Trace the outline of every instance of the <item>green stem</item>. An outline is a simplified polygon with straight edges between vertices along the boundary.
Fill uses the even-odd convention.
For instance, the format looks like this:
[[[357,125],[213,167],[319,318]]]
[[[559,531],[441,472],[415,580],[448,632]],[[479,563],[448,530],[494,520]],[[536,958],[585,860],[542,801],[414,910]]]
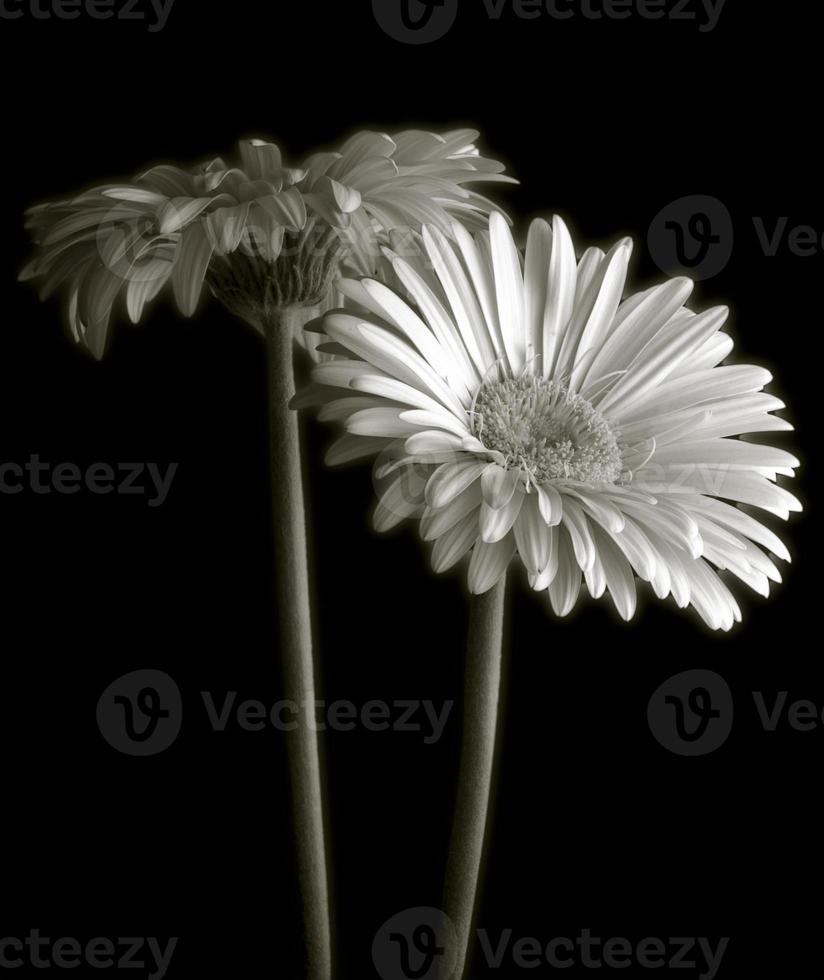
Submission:
[[[504,612],[505,576],[492,590],[483,595],[471,597],[470,605],[462,747],[457,796],[446,875],[443,906],[456,931],[457,947],[454,958],[448,956],[445,962],[454,962],[451,980],[463,980],[472,933],[488,817],[499,710]]]
[[[293,334],[296,325],[302,325],[310,311],[292,309],[279,312],[264,324],[269,364],[270,438],[273,510],[276,604],[280,630],[284,698],[298,705],[297,727],[286,735],[292,793],[294,827],[308,962],[307,980],[331,980],[331,938],[321,777],[315,717],[315,682],[311,630],[307,544],[298,417],[288,406],[294,393]]]

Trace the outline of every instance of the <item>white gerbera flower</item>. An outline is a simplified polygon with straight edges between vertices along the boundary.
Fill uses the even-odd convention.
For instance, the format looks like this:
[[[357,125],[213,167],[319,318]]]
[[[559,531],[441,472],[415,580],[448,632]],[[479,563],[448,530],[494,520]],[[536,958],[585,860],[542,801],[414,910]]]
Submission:
[[[721,366],[734,344],[721,330],[729,311],[722,306],[697,315],[685,307],[693,283],[679,277],[623,300],[632,242],[624,238],[608,254],[589,248],[579,262],[563,220],[533,222],[523,260],[503,219],[492,213],[488,235],[453,227],[454,244],[436,227],[423,230],[423,263],[388,255],[406,297],[375,279],[345,280],[337,285],[363,313],[332,312],[324,317],[325,349],[340,356],[314,368],[314,386],[300,397],[300,404],[323,403],[322,417],[342,420],[348,433],[329,450],[332,465],[381,453],[376,470],[381,495],[374,522],[383,531],[408,516],[421,516],[421,537],[434,543],[432,566],[442,573],[470,553],[468,580],[471,593],[490,591],[518,555],[535,590],[547,590],[554,613],[563,617],[575,607],[583,579],[593,598],[609,592],[621,616],[628,621],[636,609],[636,577],[650,583],[658,598],[673,595],[680,608],[692,604],[710,628],[728,630],[740,617],[739,607],[717,570],[729,571],[764,596],[781,575],[763,548],[784,561],[790,556],[778,536],[737,505],[750,505],[785,518],[801,504],[775,481],[778,475],[792,476],[798,461],[786,451],[738,438],[751,433],[793,428],[773,413],[784,404],[762,390],[772,377],[764,368],[744,365]]]
[[[478,132],[463,129],[441,135],[410,130],[393,136],[365,131],[352,137],[336,152],[314,154],[297,169],[284,165],[278,146],[258,140],[240,142],[240,161],[229,165],[220,158],[191,171],[168,165],[156,166],[126,184],[102,185],[69,200],[35,207],[28,213],[28,225],[40,250],[20,278],[40,280],[43,299],[67,283],[69,323],[74,338],[98,357],[103,356],[114,303],[124,293],[129,319],[138,323],[146,306],[170,283],[182,314],[194,315],[205,282],[229,309],[262,331],[262,322],[284,308],[314,307],[323,303],[340,260],[346,260],[355,274],[371,274],[380,260],[380,247],[390,231],[433,223],[448,234],[454,216],[472,227],[496,206],[464,185],[476,182],[511,182],[502,164],[483,158],[474,144]]]

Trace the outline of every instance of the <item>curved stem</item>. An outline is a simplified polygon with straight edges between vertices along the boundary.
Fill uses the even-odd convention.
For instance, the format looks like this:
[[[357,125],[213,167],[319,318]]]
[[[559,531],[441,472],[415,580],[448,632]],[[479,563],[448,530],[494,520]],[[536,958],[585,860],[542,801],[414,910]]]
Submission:
[[[451,980],[462,980],[471,940],[488,817],[499,710],[504,612],[505,577],[487,594],[471,597],[470,606],[462,744],[457,796],[446,875],[443,906],[457,933],[457,948]]]
[[[269,370],[270,433],[276,597],[283,675],[283,697],[297,705],[297,727],[286,735],[292,793],[294,826],[308,961],[308,980],[331,980],[331,939],[320,766],[315,718],[315,684],[311,629],[306,529],[297,413],[288,407],[294,393],[293,334],[297,319],[301,325],[309,311],[297,309],[281,311],[264,324]]]

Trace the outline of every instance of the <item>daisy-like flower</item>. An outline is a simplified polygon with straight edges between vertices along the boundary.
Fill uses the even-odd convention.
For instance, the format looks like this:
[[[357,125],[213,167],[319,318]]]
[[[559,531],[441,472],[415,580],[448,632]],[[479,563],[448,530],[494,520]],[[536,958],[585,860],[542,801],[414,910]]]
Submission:
[[[448,234],[454,217],[471,226],[487,216],[495,205],[465,186],[474,182],[509,181],[500,164],[482,157],[475,145],[476,131],[460,130],[441,135],[411,130],[394,136],[365,132],[353,136],[336,152],[316,153],[295,169],[284,164],[278,146],[257,140],[240,142],[240,160],[230,164],[218,159],[191,171],[168,165],[154,167],[126,184],[103,185],[65,201],[32,208],[27,219],[39,251],[20,278],[40,280],[43,299],[68,284],[68,317],[72,336],[99,358],[104,353],[114,303],[122,295],[131,322],[138,323],[146,305],[169,283],[183,315],[194,314],[205,283],[230,310],[263,331],[263,323],[281,309],[322,304],[342,258],[357,274],[371,274],[380,258],[380,249],[389,231],[431,223]]]
[[[792,475],[799,462],[787,451],[750,441],[751,433],[790,430],[790,424],[772,413],[785,406],[763,390],[772,378],[762,367],[723,364],[734,344],[722,330],[729,312],[722,306],[697,315],[686,307],[693,282],[679,277],[624,299],[632,242],[625,238],[607,253],[592,247],[579,259],[562,220],[533,222],[522,257],[504,220],[493,212],[487,232],[474,236],[456,224],[450,239],[437,227],[424,228],[419,259],[389,255],[398,289],[372,278],[342,280],[337,286],[361,312],[331,312],[323,318],[324,349],[339,356],[314,368],[314,385],[300,396],[300,405],[320,403],[322,418],[342,420],[347,433],[329,451],[331,465],[375,456],[380,497],[374,525],[384,531],[410,516],[420,517],[421,537],[433,543],[433,569],[443,573],[469,554],[468,585],[474,595],[493,589],[516,556],[525,566],[532,589],[546,591],[555,614],[565,616],[574,608],[583,584],[595,599],[609,592],[620,615],[628,621],[636,610],[636,578],[648,582],[661,600],[672,594],[680,608],[692,605],[711,628],[729,630],[742,615],[722,572],[731,573],[764,596],[781,576],[771,556],[789,561],[786,546],[748,510],[756,507],[785,519],[801,505],[776,479]]]

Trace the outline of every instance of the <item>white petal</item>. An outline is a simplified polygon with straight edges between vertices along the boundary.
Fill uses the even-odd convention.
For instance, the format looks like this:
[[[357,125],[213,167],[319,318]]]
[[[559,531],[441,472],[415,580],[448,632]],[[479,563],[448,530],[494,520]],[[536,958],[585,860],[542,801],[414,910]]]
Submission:
[[[490,216],[490,237],[499,319],[504,344],[512,372],[517,375],[523,367],[526,359],[526,340],[524,324],[524,287],[520,259],[512,234],[503,217],[497,212]]]
[[[584,510],[588,513],[606,530],[611,534],[620,533],[625,525],[625,520],[619,508],[604,494],[590,488],[578,487],[566,487],[564,496],[573,496],[579,500]]]
[[[454,392],[411,345],[392,335],[388,330],[344,314],[331,314],[324,318],[324,327],[331,338],[342,344],[359,357],[363,358],[384,372],[412,386],[425,391],[459,416],[464,411],[464,407]]]
[[[435,410],[424,410],[418,409],[402,411],[401,416],[402,420],[422,428],[433,429],[442,429],[452,433],[462,439],[471,434],[467,426],[444,408],[439,407]]]
[[[570,389],[577,392],[586,374],[588,367],[594,361],[611,329],[625,286],[629,260],[632,252],[632,241],[627,239],[621,242],[610,252],[605,261],[603,271],[592,288],[597,293],[591,310],[578,331],[577,322],[573,320],[564,342],[565,346],[577,332],[577,341],[570,345],[568,364],[571,372]]]
[[[498,509],[490,507],[486,500],[482,503],[479,516],[479,526],[482,541],[489,543],[500,541],[509,533],[516,521],[521,510],[525,495],[521,492],[516,492],[508,503]]]
[[[599,528],[593,529],[598,554],[602,565],[605,581],[616,608],[622,619],[628,621],[632,619],[636,610],[637,598],[635,578],[631,567],[611,536]]]
[[[557,572],[549,587],[549,596],[552,608],[558,617],[563,617],[569,614],[575,606],[580,591],[581,581],[581,570],[575,558],[568,533],[560,528],[561,533],[558,539],[558,565]]]
[[[400,329],[437,373],[443,377],[456,376],[460,371],[451,352],[443,346],[425,323],[400,297],[385,285],[374,280],[364,279],[361,285],[374,305],[382,311],[382,316]]]
[[[656,451],[653,458],[657,465],[672,466],[703,464],[720,464],[735,469],[753,469],[757,468],[778,469],[791,469],[800,465],[798,459],[786,451],[773,447],[760,445],[733,439],[713,439],[695,442],[678,442]]]
[[[561,537],[561,527],[548,527],[549,539],[549,558],[546,564],[537,576],[529,576],[531,588],[536,591],[543,591],[549,588],[557,573],[559,562],[559,541]]]
[[[728,334],[719,333],[709,339],[685,362],[676,371],[672,377],[679,376],[683,374],[706,370],[716,367],[732,352],[734,345],[732,338]]]
[[[627,519],[623,530],[620,534],[612,535],[611,539],[628,560],[638,577],[647,582],[652,581],[656,573],[656,551],[652,545],[648,534],[640,529],[632,520]]]
[[[651,507],[626,498],[618,498],[616,502],[621,511],[645,529],[649,528],[674,547],[686,551],[694,560],[702,554],[702,543],[699,526],[693,516],[676,502],[671,503],[662,501]]]
[[[590,594],[593,599],[600,599],[606,590],[606,578],[602,560],[597,550],[592,567],[584,572],[584,581]]]
[[[577,272],[577,279],[575,299],[575,310],[579,308],[602,267],[606,256],[604,251],[597,247],[590,247],[585,250],[578,263]]]
[[[506,355],[498,317],[493,274],[476,242],[462,224],[456,222],[451,227],[483,312],[483,323],[475,326],[484,353],[485,369],[489,370],[495,361]]]
[[[558,526],[561,522],[563,515],[563,504],[561,495],[555,487],[551,484],[544,484],[546,485],[536,487],[540,514],[549,527],[553,527]]]
[[[474,392],[479,379],[474,366],[463,344],[459,329],[429,286],[405,260],[398,258],[393,263],[394,270],[419,307],[430,329],[439,343],[450,356],[445,375],[454,387],[464,393]]]
[[[339,438],[327,451],[325,455],[325,463],[329,466],[336,466],[377,455],[386,444],[388,440],[371,438],[348,434]]]
[[[473,483],[480,478],[486,464],[473,459],[449,463],[441,465],[430,478],[426,490],[426,501],[428,506],[435,510],[444,507]]]
[[[626,369],[659,331],[669,321],[688,299],[693,287],[692,281],[685,278],[676,278],[627,300],[618,310],[615,317],[614,329],[593,361],[582,383],[582,389],[596,384],[598,380],[614,372]]]
[[[349,384],[353,390],[379,396],[394,402],[399,402],[420,409],[432,412],[441,412],[445,411],[442,405],[429,395],[412,386],[384,374],[374,373],[370,374],[359,371],[352,378]]]
[[[695,317],[689,324],[677,329],[663,332],[649,346],[598,405],[599,411],[615,418],[628,411],[630,406],[641,401],[645,394],[657,386],[704,341],[717,332],[726,320],[729,312],[726,307],[720,307]]]
[[[357,412],[364,410],[385,407],[380,399],[353,395],[329,400],[322,404],[317,413],[318,422],[337,422],[344,421]],[[295,407],[294,400],[289,407]]]
[[[423,242],[447,298],[467,352],[474,366],[479,380],[484,377],[495,356],[480,306],[471,285],[451,244],[439,229],[427,226],[423,230]]]
[[[505,573],[515,553],[514,537],[510,535],[502,540],[491,544],[480,541],[474,547],[468,573],[468,581],[469,589],[472,594],[482,594],[493,588]]]
[[[553,233],[547,292],[547,303],[544,315],[543,330],[542,371],[545,378],[554,374],[556,360],[564,335],[573,314],[578,274],[574,247],[568,230],[564,222],[557,215],[553,221]]]
[[[353,379],[370,374],[377,375],[377,369],[365,361],[340,359],[332,361],[324,362],[315,366],[312,370],[312,379],[317,385],[349,389]]]
[[[203,223],[197,223],[186,229],[182,235],[172,275],[174,294],[180,309],[184,316],[193,316],[200,297],[205,276],[212,258],[214,247],[207,234]]]
[[[405,449],[410,455],[425,456],[433,454],[449,452],[460,453],[462,449],[462,440],[450,433],[437,430],[429,430],[410,436],[405,443]]]
[[[346,420],[346,430],[350,433],[355,435],[385,438],[403,438],[417,431],[420,427],[401,418],[402,411],[396,408],[379,407],[360,410]]]
[[[782,560],[790,562],[792,557],[783,542],[770,530],[754,518],[738,508],[716,499],[702,496],[686,498],[683,506],[692,509],[704,510],[714,521],[734,530],[766,548]]]
[[[693,406],[708,404],[727,397],[759,391],[772,380],[771,374],[765,369],[748,365],[733,365],[692,373],[668,380],[658,388],[650,392],[649,397],[636,403],[632,409],[623,411],[614,416],[624,422],[656,417]]]
[[[791,512],[801,512],[803,506],[792,494],[756,473],[746,471],[713,469],[709,467],[695,467],[694,470],[670,471],[665,468],[635,473],[635,482],[640,486],[653,492],[655,487],[665,488],[671,493],[697,491],[708,496],[718,497],[759,507],[786,520]]]
[[[466,555],[469,550],[478,540],[478,529],[477,516],[474,512],[465,517],[436,540],[432,553],[432,566],[434,571],[440,574],[451,568]]]
[[[481,482],[484,500],[491,509],[498,509],[504,507],[509,503],[519,482],[519,470],[508,470],[493,462],[485,468],[481,478]]]
[[[481,502],[481,494],[479,485],[477,481],[441,508],[435,509],[427,507],[422,517],[420,531],[422,539],[426,541],[432,541],[438,538],[470,513],[474,513],[476,522]]]
[[[563,524],[569,535],[577,561],[583,571],[591,569],[595,559],[595,547],[590,526],[585,514],[577,501],[568,496],[564,503]]]
[[[159,217],[159,232],[164,236],[178,231],[200,215],[208,207],[214,202],[211,198],[201,198],[195,199],[180,197],[169,200],[161,211]],[[211,222],[212,214],[206,219]],[[215,235],[215,241],[220,237]]]
[[[537,494],[531,493],[526,496],[514,527],[515,541],[521,558],[530,574],[537,576],[545,569],[550,559],[550,531],[539,510]]]
[[[525,258],[524,275],[524,315],[527,349],[527,369],[533,374],[543,376],[542,364],[544,315],[546,310],[552,243],[552,230],[546,221],[539,219],[532,222],[529,229]]]
[[[410,466],[398,473],[381,494],[373,516],[373,526],[376,531],[383,533],[391,529],[404,520],[420,513],[423,503],[426,480]]]
[[[692,604],[710,628],[727,631],[731,629],[736,621],[742,620],[740,610],[730,591],[703,560],[685,563],[684,569],[690,581]]]

